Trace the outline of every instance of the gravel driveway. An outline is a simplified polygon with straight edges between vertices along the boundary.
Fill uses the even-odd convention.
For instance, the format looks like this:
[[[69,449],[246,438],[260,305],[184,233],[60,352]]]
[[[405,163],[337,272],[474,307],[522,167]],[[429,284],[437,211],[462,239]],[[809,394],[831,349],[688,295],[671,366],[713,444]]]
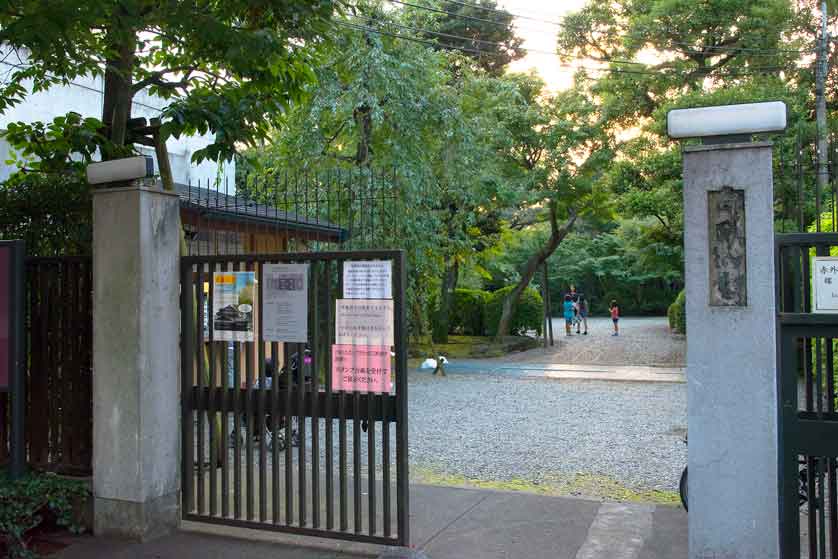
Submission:
[[[555,346],[546,348],[539,348],[501,358],[502,361],[517,362],[525,361],[543,363],[566,364],[640,365],[671,367],[683,367],[685,363],[686,342],[684,336],[671,334],[666,317],[625,317],[620,319],[620,336],[616,337],[610,336],[614,328],[609,317],[595,317],[588,320],[589,336],[572,334],[569,338],[564,334],[564,319],[553,318],[554,338]]]
[[[410,374],[410,441],[411,463],[447,475],[483,480],[521,480],[538,483],[556,477],[590,474],[606,476],[636,490],[674,490],[686,461],[686,446],[681,442],[686,428],[686,384],[579,381],[573,382],[527,378],[512,374],[486,374],[498,364],[574,364],[684,366],[686,343],[684,337],[671,334],[665,317],[624,318],[620,320],[621,336],[613,337],[610,317],[589,319],[589,335],[565,337],[563,320],[554,319],[555,347],[536,349],[502,358],[482,360],[487,365],[484,372],[477,366],[481,360],[469,360],[470,372],[449,374],[446,378],[437,378],[422,370]]]
[[[410,385],[410,463],[447,475],[482,480],[522,480],[541,483],[557,476],[571,476],[578,473],[604,475],[634,489],[676,490],[681,471],[686,463],[686,446],[681,442],[686,424],[686,390],[684,384],[593,382],[570,382],[502,376],[489,377],[477,374],[455,374],[439,379],[426,373],[414,373]]]

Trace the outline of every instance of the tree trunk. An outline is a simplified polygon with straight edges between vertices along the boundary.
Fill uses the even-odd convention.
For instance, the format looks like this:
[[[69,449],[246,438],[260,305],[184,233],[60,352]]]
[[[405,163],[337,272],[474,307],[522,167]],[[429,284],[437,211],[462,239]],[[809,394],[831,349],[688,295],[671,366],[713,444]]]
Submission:
[[[444,344],[448,343],[448,336],[450,328],[450,311],[452,306],[454,293],[458,280],[459,263],[455,257],[446,257],[445,262],[445,269],[441,286],[439,311],[437,317],[437,325],[433,330],[434,342]]]
[[[551,227],[551,234],[545,245],[529,258],[525,264],[519,281],[504,301],[502,312],[496,335],[497,340],[509,334],[510,325],[514,310],[519,301],[521,296],[542,264],[550,257],[574,225],[577,218],[576,212],[571,210],[568,219],[562,227],[558,227],[557,214],[558,209],[555,202],[551,202],[549,209],[549,215]]]
[[[111,32],[106,40],[112,47],[113,56],[106,61],[104,84],[104,94],[102,114],[102,122],[106,125],[108,138],[117,146],[125,145],[127,133],[127,123],[131,116],[133,93],[133,67],[135,59],[136,33],[129,30],[116,30]],[[106,159],[114,154],[104,154]]]

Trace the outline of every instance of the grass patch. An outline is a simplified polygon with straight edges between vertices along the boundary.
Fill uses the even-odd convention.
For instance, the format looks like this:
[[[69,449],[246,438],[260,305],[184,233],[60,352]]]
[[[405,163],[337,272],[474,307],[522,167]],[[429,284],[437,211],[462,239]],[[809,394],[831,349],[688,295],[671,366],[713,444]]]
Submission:
[[[569,496],[600,500],[622,502],[649,503],[667,505],[679,505],[680,501],[677,491],[639,490],[628,487],[608,476],[580,473],[573,475],[553,475],[540,482],[520,479],[502,480],[484,480],[467,478],[463,476],[444,474],[430,468],[411,466],[412,481],[421,484],[509,491],[515,491],[554,496]]]
[[[524,336],[509,336],[503,338],[499,341],[487,336],[450,335],[448,344],[436,344],[427,339],[410,344],[408,351],[409,357],[418,359],[418,362],[428,357],[435,357],[441,354],[450,359],[502,357],[511,353],[523,351],[537,347],[539,343],[537,339]]]

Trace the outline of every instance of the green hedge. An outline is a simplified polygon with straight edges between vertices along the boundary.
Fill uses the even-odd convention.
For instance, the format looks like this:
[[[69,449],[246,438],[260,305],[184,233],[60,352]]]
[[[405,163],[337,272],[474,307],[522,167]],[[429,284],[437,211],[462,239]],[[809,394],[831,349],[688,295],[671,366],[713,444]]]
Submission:
[[[491,294],[486,291],[474,289],[455,289],[449,323],[450,333],[456,334],[480,336],[485,335],[486,329],[486,304]]]
[[[673,303],[669,306],[667,314],[670,328],[676,332],[683,334],[686,334],[686,322],[685,299],[685,290],[682,290],[678,295]]]
[[[543,325],[543,301],[541,295],[534,288],[527,288],[521,296],[510,324],[510,335],[523,335],[529,330],[535,330],[540,336]],[[490,293],[486,306],[486,313],[487,333],[492,336],[496,335],[503,307],[503,303],[509,293],[513,290],[515,286],[508,286]]]

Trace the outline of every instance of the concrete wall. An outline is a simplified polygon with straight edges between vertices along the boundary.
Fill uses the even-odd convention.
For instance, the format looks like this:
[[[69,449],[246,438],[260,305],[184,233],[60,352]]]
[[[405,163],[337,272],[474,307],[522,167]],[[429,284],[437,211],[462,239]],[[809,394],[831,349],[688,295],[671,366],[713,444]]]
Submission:
[[[70,85],[53,87],[46,91],[30,94],[24,102],[0,114],[0,130],[4,130],[9,122],[19,122],[49,121],[72,110],[86,117],[101,118],[103,99],[103,79],[96,77],[81,77],[73,80]],[[167,144],[175,182],[206,185],[208,181],[212,183],[219,175],[219,164],[207,160],[196,165],[191,163],[191,154],[213,142],[212,134],[168,139]],[[132,112],[132,117],[158,118],[166,104],[165,100],[153,97],[144,91],[135,95]],[[0,182],[16,169],[4,163],[9,157],[10,145],[0,138]],[[234,189],[235,162],[229,161],[221,165],[221,177]],[[140,151],[155,158],[153,149],[138,145]],[[10,70],[7,62],[0,62],[0,74]]]
[[[689,448],[689,531],[691,559],[769,559],[778,557],[778,490],[775,295],[774,287],[772,147],[768,144],[741,144],[722,146],[700,146],[684,149],[685,260],[686,302],[688,340],[687,357]],[[727,186],[745,190],[747,285],[747,307],[710,307],[709,301],[708,220],[708,192]]]

